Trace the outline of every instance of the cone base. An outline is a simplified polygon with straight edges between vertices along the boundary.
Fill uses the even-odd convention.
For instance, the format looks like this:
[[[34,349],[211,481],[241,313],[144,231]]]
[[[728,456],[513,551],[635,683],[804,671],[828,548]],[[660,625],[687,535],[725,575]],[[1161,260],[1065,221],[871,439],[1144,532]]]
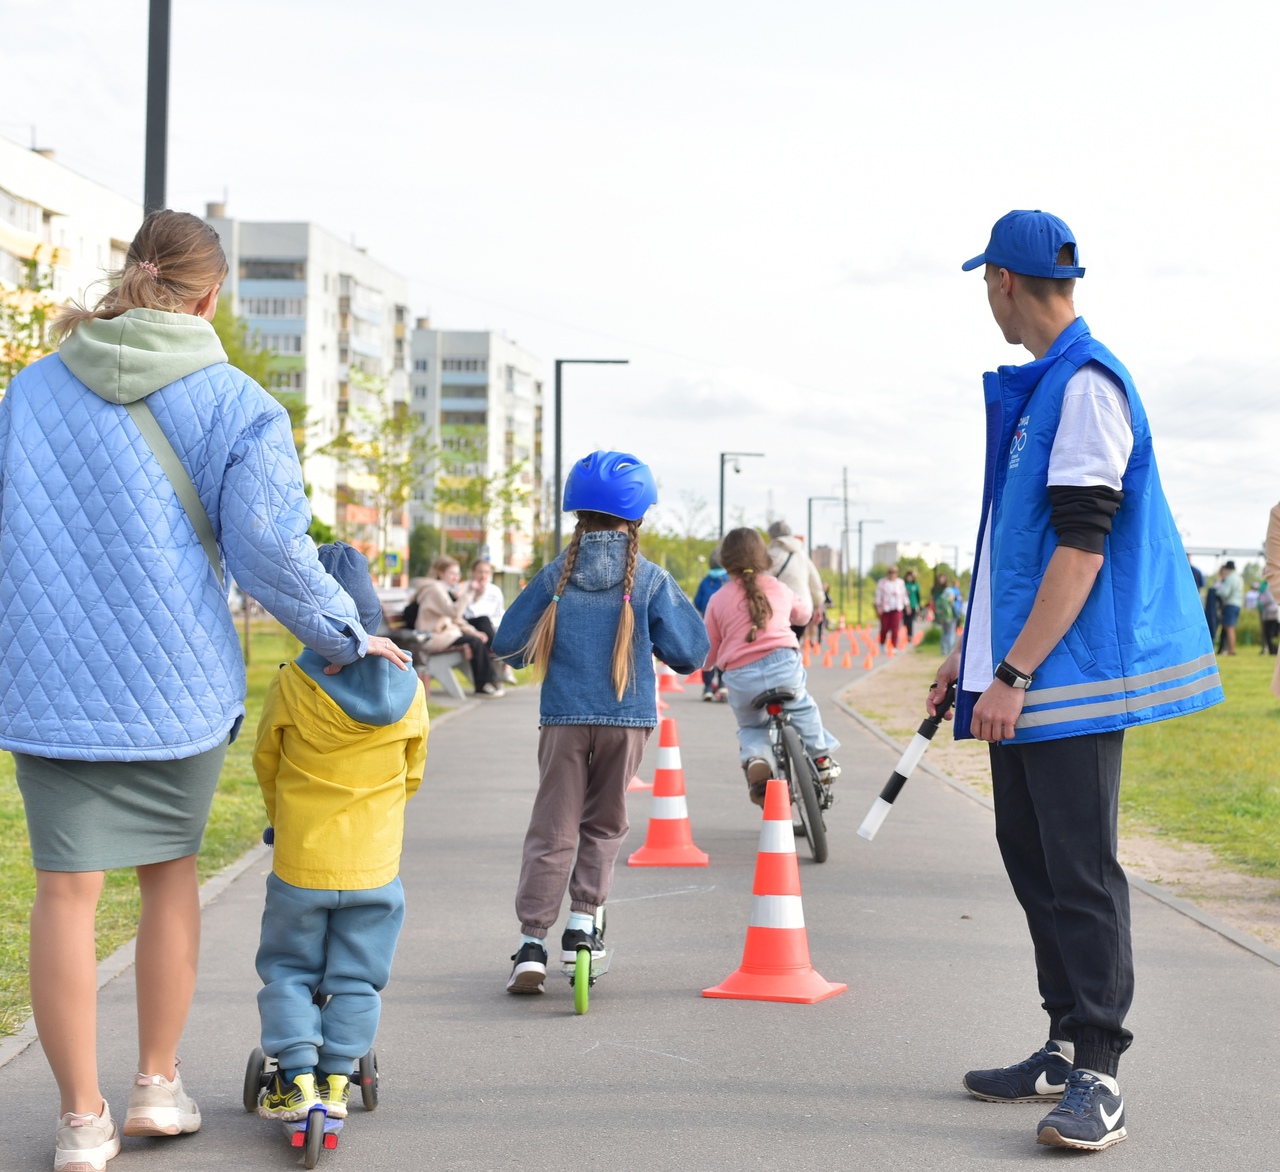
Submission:
[[[702,991],[702,996],[711,998],[755,1000],[805,1004],[813,1004],[847,991],[847,984],[828,982],[813,969],[765,972],[749,971],[740,967],[719,985]]]
[[[707,866],[709,862],[709,855],[693,846],[687,846],[663,848],[652,848],[646,845],[628,857],[628,866]]]

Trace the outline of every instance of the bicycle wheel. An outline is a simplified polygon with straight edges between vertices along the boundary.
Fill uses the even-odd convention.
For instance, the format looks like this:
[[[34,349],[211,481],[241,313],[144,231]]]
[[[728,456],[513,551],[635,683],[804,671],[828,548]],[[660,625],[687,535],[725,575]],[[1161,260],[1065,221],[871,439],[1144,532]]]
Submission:
[[[815,862],[824,863],[829,855],[826,832],[811,763],[803,748],[798,734],[793,727],[787,725],[782,728],[782,736],[791,775],[800,793],[801,800],[799,810],[805,828],[811,854]]]
[[[591,975],[592,954],[589,948],[579,948],[576,954],[575,969],[573,981],[574,987],[574,1000],[575,1014],[584,1015],[588,1010]]]

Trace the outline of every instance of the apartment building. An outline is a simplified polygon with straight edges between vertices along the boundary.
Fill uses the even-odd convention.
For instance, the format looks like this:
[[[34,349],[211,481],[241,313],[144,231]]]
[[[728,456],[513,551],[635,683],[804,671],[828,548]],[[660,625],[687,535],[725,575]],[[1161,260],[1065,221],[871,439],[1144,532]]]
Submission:
[[[891,541],[878,543],[874,546],[873,557],[873,564],[890,565],[895,564],[904,559],[921,558],[928,566],[934,566],[946,559],[947,550],[935,543],[904,542]]]
[[[421,487],[411,505],[411,519],[441,528],[450,543],[473,548],[501,566],[523,569],[529,565],[535,551],[535,536],[543,531],[543,392],[540,360],[497,332],[435,330],[424,317],[412,333],[411,409],[441,450],[434,477]]]
[[[272,355],[272,391],[305,408],[304,472],[310,488],[313,514],[367,554],[388,554],[383,574],[394,579],[407,571],[408,517],[402,513],[393,518],[383,549],[375,481],[359,470],[345,469],[334,458],[316,453],[347,425],[357,430],[361,409],[377,414],[409,399],[407,281],[367,252],[308,222],[251,222],[228,218],[224,204],[210,203],[205,217],[220,235],[231,269],[222,293],[233,298],[233,308]]]
[[[53,150],[35,150],[0,137],[0,283],[12,288],[24,281],[27,261],[38,261],[42,275],[51,279],[50,295],[57,301],[95,299],[106,289],[105,273],[122,268],[127,248],[143,219],[142,205],[76,173],[56,160]]]

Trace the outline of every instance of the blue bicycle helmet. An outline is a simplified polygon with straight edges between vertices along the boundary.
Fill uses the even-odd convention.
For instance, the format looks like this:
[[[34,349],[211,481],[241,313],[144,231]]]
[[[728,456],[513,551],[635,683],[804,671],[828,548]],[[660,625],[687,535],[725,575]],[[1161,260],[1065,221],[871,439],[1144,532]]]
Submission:
[[[658,498],[656,486],[650,468],[633,455],[614,451],[597,451],[575,463],[566,480],[563,505],[564,511],[590,510],[629,520],[639,520]]]

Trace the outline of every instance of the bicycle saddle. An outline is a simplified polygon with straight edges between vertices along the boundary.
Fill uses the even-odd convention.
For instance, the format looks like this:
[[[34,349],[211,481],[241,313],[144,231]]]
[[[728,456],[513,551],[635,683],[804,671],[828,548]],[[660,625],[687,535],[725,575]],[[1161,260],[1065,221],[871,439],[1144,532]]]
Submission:
[[[793,689],[785,688],[776,688],[757,695],[752,702],[752,707],[760,709],[772,704],[785,704],[795,700],[797,694]]]

